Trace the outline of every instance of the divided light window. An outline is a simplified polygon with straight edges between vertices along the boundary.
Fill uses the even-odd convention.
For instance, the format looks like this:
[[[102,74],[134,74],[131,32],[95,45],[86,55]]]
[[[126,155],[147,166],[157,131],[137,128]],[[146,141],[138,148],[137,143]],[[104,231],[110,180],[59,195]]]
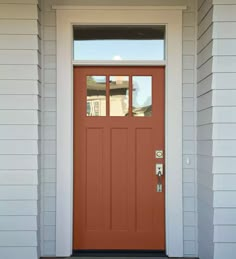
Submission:
[[[150,61],[165,60],[165,25],[159,25],[157,26],[73,26],[74,42],[74,61],[105,60],[143,60]]]

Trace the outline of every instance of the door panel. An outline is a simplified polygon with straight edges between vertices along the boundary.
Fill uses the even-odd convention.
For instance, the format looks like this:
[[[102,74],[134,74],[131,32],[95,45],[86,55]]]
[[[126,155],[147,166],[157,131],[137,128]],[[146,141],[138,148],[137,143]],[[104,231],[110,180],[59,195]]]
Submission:
[[[103,140],[104,138],[103,129],[94,129],[88,128],[86,131],[86,186],[85,184],[86,192],[86,216],[85,214],[86,222],[86,227],[88,231],[94,231],[103,229],[104,219],[103,221],[104,215],[104,210],[100,209],[103,207],[103,188],[104,190],[103,181]]]
[[[155,171],[155,163],[164,163],[164,158],[155,159],[155,150],[164,150],[164,67],[74,67],[74,203],[73,236],[73,250],[89,249],[160,250],[165,250],[165,179],[162,175],[163,192],[157,192],[157,177]]]
[[[120,231],[128,231],[128,200],[127,202],[129,185],[128,178],[128,129],[111,129],[111,168],[110,172],[111,182],[111,230]]]

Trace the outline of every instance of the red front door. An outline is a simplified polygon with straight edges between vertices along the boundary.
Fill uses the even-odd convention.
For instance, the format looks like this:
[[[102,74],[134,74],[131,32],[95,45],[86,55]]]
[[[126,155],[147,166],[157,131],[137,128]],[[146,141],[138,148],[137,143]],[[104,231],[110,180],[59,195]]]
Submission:
[[[164,158],[157,159],[155,155],[156,150],[164,150],[164,67],[74,67],[74,199],[73,250],[103,249],[146,250],[165,250],[165,185],[164,176],[162,176],[162,192],[157,192],[158,178],[156,174],[156,163],[164,164]]]

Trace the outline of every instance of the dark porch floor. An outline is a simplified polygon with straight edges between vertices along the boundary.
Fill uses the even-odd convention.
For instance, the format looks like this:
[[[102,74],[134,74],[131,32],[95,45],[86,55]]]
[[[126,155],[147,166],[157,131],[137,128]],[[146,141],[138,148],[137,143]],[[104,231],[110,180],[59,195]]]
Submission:
[[[166,258],[173,259],[198,259],[196,258],[187,258],[185,257],[181,258],[177,257],[179,258],[167,257],[43,257],[40,259],[97,259],[101,258],[112,259],[112,258],[119,259],[137,259],[135,258],[142,259],[168,259]]]

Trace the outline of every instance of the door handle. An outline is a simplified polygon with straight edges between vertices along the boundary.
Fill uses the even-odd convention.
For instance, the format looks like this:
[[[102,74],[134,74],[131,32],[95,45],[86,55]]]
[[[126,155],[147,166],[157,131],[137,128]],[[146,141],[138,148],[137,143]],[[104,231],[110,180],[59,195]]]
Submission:
[[[156,164],[156,174],[158,178],[157,188],[157,192],[162,192],[162,188],[163,190],[162,185],[161,176],[164,174],[163,169],[163,164]]]

